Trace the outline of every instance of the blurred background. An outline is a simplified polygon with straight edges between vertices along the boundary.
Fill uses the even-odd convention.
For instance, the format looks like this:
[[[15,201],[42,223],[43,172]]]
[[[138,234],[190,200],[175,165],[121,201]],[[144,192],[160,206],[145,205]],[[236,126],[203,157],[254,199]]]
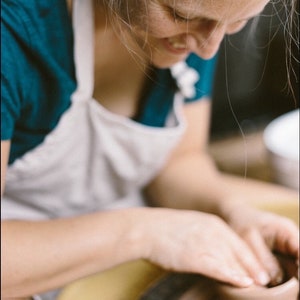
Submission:
[[[288,90],[287,82],[286,45],[285,38],[284,27],[280,20],[284,18],[284,10],[281,3],[274,4],[268,4],[262,16],[260,17],[255,31],[251,34],[251,22],[240,32],[227,38],[222,44],[216,73],[213,103],[211,130],[212,139],[216,139],[236,133],[240,131],[237,121],[245,134],[256,130],[264,126],[274,118],[284,113],[299,107],[299,65],[294,59],[292,62],[297,78],[291,73],[291,82],[293,87],[294,95]],[[299,51],[294,44],[292,50],[294,56],[299,60]],[[232,111],[233,110],[237,119],[236,121]]]
[[[287,87],[288,77],[286,57],[286,34],[281,20],[284,20],[285,13],[280,0],[267,5],[254,31],[251,32],[252,21],[240,32],[224,40],[221,46],[215,79],[212,110],[210,151],[219,169],[228,173],[269,181],[276,181],[276,173],[264,140],[264,130],[269,123],[279,116],[299,108],[299,59],[299,49],[293,44],[292,53],[296,59],[292,59],[292,67],[295,73],[289,72],[293,92]],[[299,35],[298,28],[294,28],[294,34]],[[299,13],[299,0],[297,4]]]

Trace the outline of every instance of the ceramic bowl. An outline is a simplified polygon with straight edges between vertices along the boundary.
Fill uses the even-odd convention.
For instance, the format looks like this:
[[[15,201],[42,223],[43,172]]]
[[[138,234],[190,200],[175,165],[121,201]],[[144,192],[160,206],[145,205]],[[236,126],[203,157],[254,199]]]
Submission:
[[[299,292],[299,282],[297,276],[298,269],[294,261],[289,258],[282,256],[277,256],[278,259],[285,273],[285,277],[282,283],[276,286],[272,287],[266,287],[253,285],[253,286],[246,288],[239,288],[235,287],[225,284],[219,284],[217,287],[218,299],[227,300],[285,300],[298,300]]]
[[[299,109],[296,109],[281,116],[272,121],[264,130],[263,140],[267,150],[274,181],[285,186],[299,190]]]
[[[294,278],[292,278],[285,283],[278,286],[272,288],[252,287],[241,289],[236,288],[232,288],[228,286],[223,286],[219,292],[220,299],[225,300],[281,300],[285,299],[292,300],[298,300],[298,281]]]

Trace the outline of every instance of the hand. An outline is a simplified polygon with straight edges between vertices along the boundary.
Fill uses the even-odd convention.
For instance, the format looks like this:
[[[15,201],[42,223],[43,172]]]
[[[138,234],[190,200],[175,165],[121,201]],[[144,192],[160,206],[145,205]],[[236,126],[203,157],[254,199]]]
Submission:
[[[209,214],[193,211],[189,211],[166,209],[154,209],[149,219],[145,218],[144,221],[146,233],[144,233],[145,239],[146,253],[145,258],[165,268],[175,271],[199,273],[212,278],[238,286],[243,287],[249,286],[254,282],[265,284],[267,279],[262,266],[245,242],[219,217]]]
[[[272,213],[262,211],[242,205],[236,205],[231,208],[229,216],[227,220],[229,224],[244,240],[252,250],[261,264],[269,275],[271,285],[275,285],[281,282],[283,278],[283,273],[277,260],[272,252],[278,252],[295,258],[297,264],[299,265],[299,231],[295,223],[289,219]]]

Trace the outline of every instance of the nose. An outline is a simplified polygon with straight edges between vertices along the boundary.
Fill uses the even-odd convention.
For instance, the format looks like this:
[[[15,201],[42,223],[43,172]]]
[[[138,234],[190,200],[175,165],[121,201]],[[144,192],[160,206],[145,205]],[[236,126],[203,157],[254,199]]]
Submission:
[[[207,21],[199,26],[194,32],[196,40],[196,47],[195,52],[201,57],[205,59],[211,58],[215,55],[218,50],[223,39],[226,33],[227,28],[226,24],[222,24],[218,22],[211,21]]]

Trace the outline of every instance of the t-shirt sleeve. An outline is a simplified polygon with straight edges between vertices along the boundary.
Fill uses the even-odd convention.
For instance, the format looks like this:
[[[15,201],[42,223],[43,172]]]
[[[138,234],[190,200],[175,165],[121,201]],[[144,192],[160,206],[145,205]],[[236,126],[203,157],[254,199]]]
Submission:
[[[194,54],[191,54],[186,60],[176,64],[171,69],[171,75],[175,78],[178,87],[181,92],[185,98],[185,102],[190,102],[198,100],[204,97],[210,97],[212,94],[214,79],[217,57],[217,55],[212,58],[208,60],[201,59],[201,58]]]
[[[1,39],[2,43],[1,50],[1,140],[8,140],[12,138],[15,123],[20,114],[21,107],[20,98],[21,100],[20,94],[24,92],[18,88],[19,84],[18,83],[22,78],[19,73],[21,69],[21,58],[19,55],[21,46],[17,36],[11,26],[16,27],[20,22],[18,18],[17,9],[4,1],[1,1]],[[20,31],[23,27],[19,25]],[[26,78],[26,73],[22,75]]]

